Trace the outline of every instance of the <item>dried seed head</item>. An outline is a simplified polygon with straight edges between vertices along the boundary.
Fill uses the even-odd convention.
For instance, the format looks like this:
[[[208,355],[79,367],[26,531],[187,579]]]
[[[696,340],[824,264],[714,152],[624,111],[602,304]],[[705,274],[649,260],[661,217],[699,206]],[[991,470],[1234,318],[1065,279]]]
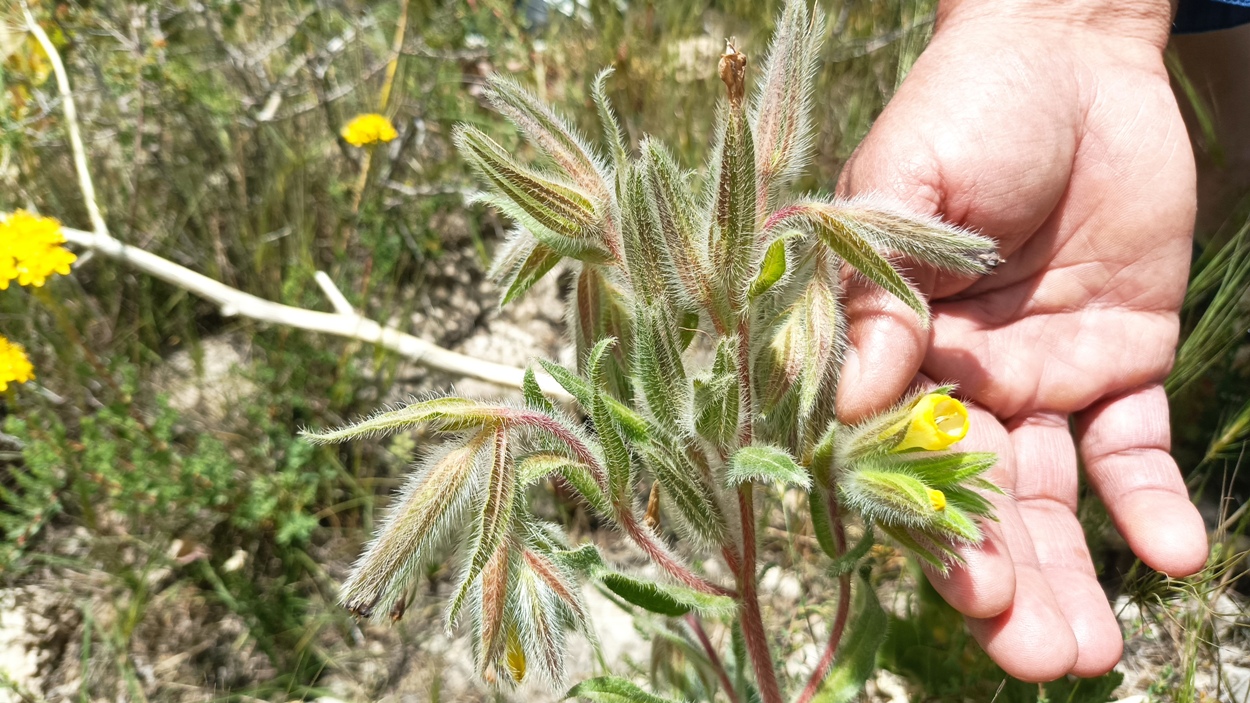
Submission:
[[[741,106],[745,92],[745,73],[747,65],[747,56],[736,49],[731,38],[726,42],[726,49],[719,61],[719,76],[726,86],[731,106],[736,109]]]

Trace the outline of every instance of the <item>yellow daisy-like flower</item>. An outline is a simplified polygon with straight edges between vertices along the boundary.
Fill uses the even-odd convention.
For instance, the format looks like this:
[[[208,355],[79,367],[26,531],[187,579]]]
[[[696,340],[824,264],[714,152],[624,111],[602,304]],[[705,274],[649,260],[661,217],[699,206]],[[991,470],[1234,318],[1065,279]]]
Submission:
[[[356,116],[342,129],[341,134],[344,139],[351,144],[358,147],[374,144],[380,142],[390,142],[399,135],[391,122],[384,115],[370,113]]]
[[[4,337],[0,337],[0,392],[6,391],[10,382],[25,383],[34,378],[33,368],[22,346],[11,342]]]
[[[36,216],[24,210],[18,210],[0,219],[0,290],[7,289],[11,281],[16,280],[20,286],[42,286],[52,274],[67,275],[70,271],[70,266],[78,257],[63,246],[65,241],[59,222],[55,219]]]
[[[911,449],[919,449],[933,451],[945,449],[963,439],[969,430],[968,412],[965,406],[957,400],[944,394],[932,393],[922,397],[912,408],[906,419],[886,434],[894,435],[898,432],[904,432],[902,440],[894,447],[893,451],[903,451]]]

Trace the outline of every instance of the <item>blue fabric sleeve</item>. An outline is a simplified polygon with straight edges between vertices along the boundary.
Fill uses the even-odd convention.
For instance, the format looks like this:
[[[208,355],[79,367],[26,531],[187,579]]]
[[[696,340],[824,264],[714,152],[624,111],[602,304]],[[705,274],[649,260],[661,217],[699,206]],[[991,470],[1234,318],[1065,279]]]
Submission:
[[[1178,34],[1197,33],[1229,28],[1250,22],[1250,0],[1180,0],[1174,22],[1173,31]]]

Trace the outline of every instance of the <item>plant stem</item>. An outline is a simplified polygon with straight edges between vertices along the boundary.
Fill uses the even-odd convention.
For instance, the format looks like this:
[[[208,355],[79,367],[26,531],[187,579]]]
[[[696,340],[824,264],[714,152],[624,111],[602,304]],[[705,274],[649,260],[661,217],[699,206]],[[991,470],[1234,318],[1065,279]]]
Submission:
[[[693,614],[687,614],[684,619],[695,633],[707,655],[720,683],[731,703],[740,703],[739,696],[732,683],[717,651],[711,642],[699,619]]]
[[[829,640],[820,660],[811,674],[803,691],[795,703],[809,703],[818,691],[832,666],[835,656],[846,626],[849,615],[851,588],[851,573],[844,573],[839,578],[839,596],[837,609]],[[841,518],[835,487],[831,487],[827,492],[826,499],[837,553],[839,557],[846,553],[846,539],[845,528]]]
[[[752,483],[748,482],[739,487],[738,496],[742,526],[743,558],[738,576],[738,589],[741,597],[743,633],[756,677],[763,703],[783,703],[763,623],[756,587],[756,541]]]

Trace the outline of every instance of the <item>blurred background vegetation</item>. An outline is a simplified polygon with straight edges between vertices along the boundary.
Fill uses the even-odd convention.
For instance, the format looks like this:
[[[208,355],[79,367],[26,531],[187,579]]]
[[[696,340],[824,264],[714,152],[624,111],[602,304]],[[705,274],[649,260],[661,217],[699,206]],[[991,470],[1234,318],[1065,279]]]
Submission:
[[[39,379],[5,396],[0,444],[0,611],[25,613],[18,626],[0,619],[0,641],[35,638],[34,674],[0,678],[14,700],[185,700],[338,696],[374,700],[407,692],[422,700],[452,700],[438,676],[403,684],[435,620],[390,629],[362,628],[334,605],[336,586],[403,471],[408,445],[314,449],[294,438],[299,427],[329,425],[446,381],[367,346],[222,316],[215,307],[112,261],[83,259],[75,272],[34,293],[16,287],[0,294],[0,333],[28,347]],[[255,295],[297,306],[327,309],[312,274],[327,270],[357,308],[443,345],[455,346],[497,315],[482,275],[505,222],[464,200],[474,184],[449,143],[453,124],[471,122],[517,150],[518,139],[482,105],[480,79],[494,70],[518,74],[590,134],[598,131],[588,89],[599,67],[616,67],[609,91],[633,140],[656,134],[687,158],[710,141],[719,82],[713,72],[726,36],[751,56],[762,55],[779,1],[310,0],[38,0],[31,7],[67,61],[102,207],[115,236]],[[1133,689],[1160,701],[1213,700],[1237,685],[1228,654],[1248,639],[1239,587],[1250,481],[1238,473],[1250,425],[1246,302],[1250,284],[1250,238],[1243,204],[1222,209],[1195,249],[1194,286],[1185,308],[1187,335],[1170,388],[1175,402],[1177,454],[1217,539],[1210,569],[1191,581],[1164,581],[1135,565],[1094,498],[1082,501],[1082,515],[1104,583],[1125,617]],[[932,0],[833,0],[817,92],[818,156],[800,186],[827,189],[931,35]],[[887,684],[904,687],[916,700],[1109,701],[1122,676],[1039,687],[1012,682],[980,655],[955,616],[897,555],[881,549],[883,592],[899,594],[874,700],[891,700]],[[50,65],[12,6],[0,12],[0,212],[24,207],[87,228]],[[337,137],[352,115],[380,110],[392,119],[401,136],[367,156]],[[637,669],[679,696],[699,693],[679,648],[661,647]],[[777,496],[775,563],[802,571],[803,527]],[[392,95],[380,99],[400,15],[407,11]],[[820,593],[804,576],[801,609],[818,608]],[[434,594],[444,565],[431,564],[428,585]],[[447,289],[458,288],[471,305],[450,304]],[[1189,98],[1201,116],[1202,97],[1191,89]]]

